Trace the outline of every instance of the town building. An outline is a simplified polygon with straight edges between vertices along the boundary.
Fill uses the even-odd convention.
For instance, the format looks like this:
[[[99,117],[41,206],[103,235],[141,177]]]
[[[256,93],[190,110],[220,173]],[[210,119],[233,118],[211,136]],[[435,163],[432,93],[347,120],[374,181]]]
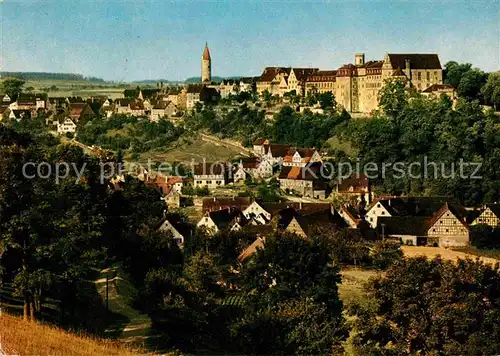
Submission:
[[[323,178],[321,173],[322,169],[322,162],[315,162],[303,167],[299,166],[283,166],[279,175],[278,180],[280,184],[280,189],[285,191],[292,192],[302,195],[304,197],[308,197],[318,199],[325,199],[327,195],[327,183]]]
[[[155,100],[154,103],[151,108],[150,117],[149,115],[150,121],[157,122],[162,118],[167,117],[175,116],[177,113],[177,107],[172,101]]]
[[[246,220],[240,210],[235,208],[230,208],[226,209],[218,210],[207,212],[201,219],[197,224],[197,228],[203,228],[210,234],[214,234],[220,231],[237,231],[241,229],[246,224]]]
[[[315,93],[321,93],[330,92],[334,93],[335,89],[336,78],[337,70],[318,70],[307,77],[305,81],[305,96]]]
[[[468,212],[460,204],[452,199],[445,199],[437,197],[412,197],[408,198],[394,198],[377,200],[366,214],[367,221],[372,227],[376,216],[376,229],[383,237],[396,238],[405,243],[446,247],[459,246],[466,246],[470,245],[469,228],[467,221]]]
[[[73,122],[77,122],[82,119],[87,119],[91,118],[96,115],[90,106],[90,105],[85,102],[81,103],[70,103],[67,110],[69,116]]]
[[[22,93],[18,95],[18,96],[16,101],[9,104],[10,110],[33,110],[35,111],[39,109],[45,109],[49,106],[47,104],[48,98],[47,93],[30,94],[26,93]],[[6,99],[4,95],[4,99]]]
[[[228,168],[226,164],[220,162],[214,163],[210,163],[204,162],[195,165],[193,179],[194,177],[194,187],[202,187],[206,186],[210,189],[214,189],[226,185],[228,182]]]
[[[290,148],[287,153],[283,159],[283,165],[284,167],[288,166],[293,167],[304,167],[311,163],[322,162],[321,156],[319,154],[314,148]]]
[[[59,123],[58,121],[57,128],[57,132],[58,134],[75,133],[77,128],[77,126],[71,118],[67,117],[66,117],[62,123]]]
[[[334,181],[331,195],[336,199],[351,202],[365,203],[367,205],[372,202],[372,193],[371,191],[368,177],[362,173],[357,174],[355,173],[350,176],[344,179],[339,179]]]
[[[452,100],[457,98],[457,94],[455,88],[452,86],[448,84],[434,84],[422,91],[422,95],[423,95],[430,98],[438,98],[443,94],[448,96]]]
[[[487,204],[484,209],[480,214],[470,225],[475,226],[481,224],[485,224],[495,228],[500,226],[500,204]]]
[[[219,97],[219,94],[217,90],[213,88],[203,84],[191,84],[187,86],[186,95],[186,108],[189,110],[193,110],[197,103],[204,104],[217,101]]]
[[[182,215],[178,214],[166,214],[166,215],[159,224],[158,231],[166,232],[171,234],[174,240],[179,246],[183,247],[186,239],[192,235],[193,231],[193,226],[189,222],[184,219]]]

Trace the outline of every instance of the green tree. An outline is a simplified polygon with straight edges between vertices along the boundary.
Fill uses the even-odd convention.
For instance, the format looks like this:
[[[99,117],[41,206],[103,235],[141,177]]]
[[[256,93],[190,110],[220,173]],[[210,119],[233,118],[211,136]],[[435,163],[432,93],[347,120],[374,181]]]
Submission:
[[[464,74],[471,70],[472,65],[469,63],[460,64],[454,61],[450,61],[445,64],[444,77],[444,83],[452,85],[456,90],[459,85]]]
[[[234,337],[239,340],[240,350],[248,354],[253,352],[267,354],[276,352],[325,354],[331,352],[345,336],[344,320],[341,314],[342,304],[338,296],[339,270],[333,262],[330,254],[322,239],[307,240],[294,235],[283,235],[279,237],[267,237],[264,249],[259,249],[249,262],[243,266],[239,283],[246,298],[243,317],[234,323],[233,328]],[[263,335],[268,335],[265,342],[255,342],[262,339]]]
[[[478,69],[473,69],[463,74],[457,89],[459,96],[464,97],[470,100],[479,99],[481,96],[481,89],[485,84],[487,80],[487,74],[486,74]]]
[[[500,107],[500,72],[496,72],[488,75],[488,78],[485,85],[481,89],[481,93],[486,101],[494,106],[497,111]]]
[[[379,93],[379,105],[386,114],[390,117],[394,119],[402,112],[407,103],[406,84],[405,80],[401,79],[386,79],[382,88]]]
[[[320,103],[322,109],[334,109],[336,108],[336,104],[334,96],[332,92],[328,91],[329,92],[325,92],[318,95],[318,100]]]
[[[10,79],[5,79],[2,83],[2,89],[12,100],[16,100],[18,96],[22,91],[22,89],[25,83],[25,81],[19,79],[13,78],[8,78]]]
[[[500,349],[500,327],[497,321],[500,315],[500,267],[487,265],[481,262],[468,260],[446,261],[439,258],[430,261],[424,257],[401,259],[382,276],[370,282],[367,292],[374,298],[371,310],[366,308],[352,308],[357,317],[353,323],[353,336],[350,341],[359,354],[407,355],[421,353],[442,355],[459,354],[475,355],[484,354],[496,354]]]

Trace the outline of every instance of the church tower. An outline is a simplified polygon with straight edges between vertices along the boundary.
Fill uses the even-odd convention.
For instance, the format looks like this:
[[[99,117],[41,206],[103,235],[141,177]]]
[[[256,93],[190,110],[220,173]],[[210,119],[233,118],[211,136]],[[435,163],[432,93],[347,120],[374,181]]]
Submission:
[[[202,57],[201,64],[202,64],[201,77],[201,82],[204,83],[210,83],[211,81],[211,59],[209,49],[207,43],[206,43]]]

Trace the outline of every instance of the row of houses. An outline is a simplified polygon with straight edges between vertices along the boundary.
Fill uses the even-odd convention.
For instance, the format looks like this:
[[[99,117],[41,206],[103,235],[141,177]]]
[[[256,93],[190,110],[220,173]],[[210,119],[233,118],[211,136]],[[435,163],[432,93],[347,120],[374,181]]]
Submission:
[[[470,234],[472,226],[484,224],[494,227],[500,226],[500,204],[489,204],[481,209],[466,209],[454,199],[443,197],[413,197],[406,198],[394,197],[376,199],[366,213],[364,218],[371,228],[376,229],[381,235],[396,238],[405,243],[416,245],[457,246],[466,246],[470,244]]]
[[[247,198],[207,198],[203,205],[204,216],[196,225],[200,228],[204,228],[212,234],[223,230],[237,231],[248,225],[255,226],[272,224],[274,228],[283,231],[292,232],[304,237],[311,236],[317,229],[335,229],[346,228],[359,230],[364,236],[378,236],[382,238],[395,239],[405,244],[450,247],[470,245],[470,228],[483,223],[494,228],[500,227],[500,204],[489,204],[481,209],[466,209],[453,199],[438,197],[408,197],[404,198],[385,198],[376,200],[370,205],[365,213],[347,204],[336,208],[327,203],[297,203],[293,202],[271,203],[252,201]]]

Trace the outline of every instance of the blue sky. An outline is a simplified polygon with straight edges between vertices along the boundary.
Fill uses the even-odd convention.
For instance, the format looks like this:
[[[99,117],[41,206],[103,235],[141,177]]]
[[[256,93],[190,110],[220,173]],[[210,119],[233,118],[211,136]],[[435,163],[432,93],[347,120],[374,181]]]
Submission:
[[[111,80],[167,79],[178,80],[200,75],[200,60],[205,40],[209,45],[212,57],[212,74],[219,76],[244,75],[259,75],[265,66],[294,66],[333,69],[352,61],[355,52],[366,52],[366,59],[381,59],[386,52],[401,53],[415,52],[438,53],[443,65],[449,60],[468,62],[487,71],[499,70],[500,66],[500,6],[498,2],[423,1],[399,2],[363,1],[221,1],[168,1],[64,0],[60,1],[0,0],[1,34],[1,68],[5,71],[40,71],[81,73]]]

